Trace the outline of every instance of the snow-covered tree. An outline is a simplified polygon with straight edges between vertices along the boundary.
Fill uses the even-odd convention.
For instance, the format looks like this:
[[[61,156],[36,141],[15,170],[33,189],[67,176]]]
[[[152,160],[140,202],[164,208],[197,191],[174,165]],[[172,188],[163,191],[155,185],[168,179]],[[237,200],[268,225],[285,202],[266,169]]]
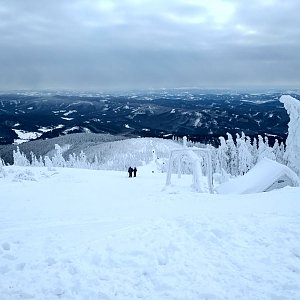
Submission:
[[[253,164],[255,165],[257,163],[258,159],[258,141],[256,137],[253,138],[251,153],[253,158]]]
[[[280,161],[279,159],[279,162],[281,162],[281,163],[286,165],[287,163],[285,156],[285,145],[282,141],[279,145],[280,154],[279,158],[282,160]]]
[[[13,157],[14,165],[19,166],[29,166],[30,164],[29,160],[26,157],[24,153],[20,152],[19,146],[18,148],[17,146],[17,151],[13,150]]]
[[[69,154],[69,159],[66,161],[67,167],[73,168],[76,167],[76,162],[77,160],[76,155],[74,152],[73,154]]]
[[[217,160],[219,161],[219,165],[220,169],[219,172],[222,176],[222,179],[224,179],[226,173],[228,173],[228,166],[229,162],[228,151],[228,147],[224,138],[225,137],[219,137],[220,142],[220,146],[218,147],[217,156]]]
[[[282,143],[279,144],[278,140],[276,138],[273,146],[273,152],[275,156],[275,160],[280,163],[285,164],[284,161],[284,157],[283,159],[284,153],[284,144]]]
[[[57,144],[55,144],[55,148],[56,152],[52,159],[52,163],[54,167],[64,167],[66,166],[66,162],[62,154],[63,152],[61,147]]]
[[[287,161],[288,166],[291,167],[300,177],[300,101],[288,95],[283,95],[280,99],[288,113],[290,118],[290,122],[288,124],[288,136],[286,142],[286,149],[284,157]]]
[[[31,158],[31,166],[37,166],[37,159],[34,153],[32,151],[30,152]]]
[[[268,158],[272,160],[275,160],[275,156],[271,147],[269,146],[268,139],[267,137],[263,138],[260,134],[258,137],[258,160],[265,158]]]
[[[246,142],[246,138],[243,132],[241,137],[237,136],[236,144],[237,142],[238,163],[238,170],[240,175],[242,175],[246,173],[253,165],[253,157],[247,146]]]
[[[39,159],[37,158],[33,152],[29,153],[31,154],[31,166],[38,167],[43,167],[44,165],[42,157],[40,155]]]
[[[237,149],[231,134],[229,133],[227,133],[228,138],[226,142],[228,148],[227,156],[228,154],[228,160],[229,172],[230,174],[235,176],[238,175],[238,160]]]
[[[52,171],[53,169],[53,165],[51,159],[47,156],[45,156],[44,159],[45,163],[45,167],[47,167],[49,171]]]
[[[82,151],[81,151],[78,158],[77,157],[76,166],[78,168],[88,168],[86,169],[90,168],[90,165],[87,159],[87,158],[86,154]]]
[[[99,169],[99,162],[98,157],[95,153],[93,160],[90,164],[89,168],[93,169],[97,169],[95,170]]]
[[[265,151],[266,153],[265,144],[263,138],[261,135],[258,135],[258,160],[259,160],[265,157]]]
[[[6,174],[4,169],[4,165],[2,160],[0,156],[0,178],[5,177]]]
[[[41,156],[39,156],[38,162],[38,166],[42,167],[45,166],[43,161],[43,157]]]
[[[277,159],[275,157],[275,155],[272,147],[270,147],[268,137],[266,136],[265,135],[264,140],[266,148],[266,152],[265,156],[270,159],[273,160]]]

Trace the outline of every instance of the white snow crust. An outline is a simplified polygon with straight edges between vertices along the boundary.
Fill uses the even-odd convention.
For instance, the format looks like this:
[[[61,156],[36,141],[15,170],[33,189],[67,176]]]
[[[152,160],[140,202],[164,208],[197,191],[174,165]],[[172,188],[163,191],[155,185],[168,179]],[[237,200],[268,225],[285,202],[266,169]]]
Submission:
[[[252,195],[218,195],[192,192],[188,184],[192,179],[187,175],[182,175],[181,180],[174,178],[173,185],[164,188],[165,174],[154,172],[152,166],[139,167],[136,178],[128,178],[127,172],[105,171],[59,168],[14,167],[4,167],[4,176],[0,178],[0,299],[20,299],[185,299],[300,299],[300,188],[287,187],[280,190]]]

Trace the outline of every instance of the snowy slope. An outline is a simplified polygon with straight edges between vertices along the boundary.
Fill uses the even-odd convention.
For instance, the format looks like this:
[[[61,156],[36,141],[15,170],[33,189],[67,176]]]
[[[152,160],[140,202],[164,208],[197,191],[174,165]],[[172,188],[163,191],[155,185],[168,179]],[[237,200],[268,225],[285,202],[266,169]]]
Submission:
[[[252,299],[300,299],[300,188],[287,188],[273,192],[250,195],[216,195],[193,193],[190,188],[191,180],[190,176],[183,176],[180,181],[174,178],[172,187],[164,188],[165,174],[157,173],[150,165],[139,169],[137,178],[127,178],[126,172],[81,170],[77,169],[57,169],[53,172],[43,168],[5,167],[6,176],[0,180],[0,298],[5,300],[18,299]]]

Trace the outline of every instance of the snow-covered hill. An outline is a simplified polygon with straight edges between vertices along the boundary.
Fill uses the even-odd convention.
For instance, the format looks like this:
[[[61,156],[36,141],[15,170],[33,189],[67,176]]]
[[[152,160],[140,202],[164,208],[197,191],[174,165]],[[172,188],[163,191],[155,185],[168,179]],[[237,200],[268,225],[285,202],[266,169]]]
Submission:
[[[34,153],[37,158],[47,156],[51,157],[56,153],[55,146],[57,143],[62,149],[62,154],[67,161],[70,155],[79,155],[82,150],[85,154],[89,162],[93,162],[96,155],[98,160],[100,169],[121,170],[128,168],[128,164],[134,164],[139,165],[146,162],[150,162],[153,157],[152,151],[155,150],[158,157],[163,158],[168,158],[171,150],[180,147],[179,144],[171,140],[155,138],[131,138],[131,139],[118,136],[114,136],[107,134],[72,134],[51,139],[45,140],[40,140],[24,143],[18,146],[21,152],[25,154],[28,159],[32,158],[30,153]],[[0,156],[7,164],[13,164],[13,151],[17,149],[17,145],[5,145],[0,148]]]
[[[50,171],[46,168],[3,167],[7,176],[0,178],[0,298],[5,300],[20,299],[203,299],[300,299],[300,188],[286,188],[273,192],[241,196],[201,194],[192,192],[190,188],[191,178],[185,174],[180,181],[174,178],[173,185],[165,188],[165,175],[157,172],[152,164],[138,168],[137,178],[128,178],[126,172],[100,171],[60,168]]]

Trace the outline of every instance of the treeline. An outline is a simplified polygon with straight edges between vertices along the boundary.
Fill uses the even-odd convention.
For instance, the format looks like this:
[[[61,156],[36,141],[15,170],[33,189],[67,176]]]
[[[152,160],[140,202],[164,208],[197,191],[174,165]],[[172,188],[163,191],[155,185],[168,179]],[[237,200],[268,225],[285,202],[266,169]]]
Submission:
[[[72,153],[66,157],[65,153],[69,151],[69,147],[55,144],[55,150],[52,156],[36,156],[32,151],[29,159],[18,147],[13,152],[13,156],[14,164],[20,166],[45,166],[49,168],[54,167],[83,168],[94,169],[123,170],[130,166],[139,166],[148,163],[153,160],[153,149],[155,149],[156,158],[160,158],[160,163],[166,162],[168,158],[170,151],[179,146],[174,143],[168,145],[169,139],[159,143],[157,139],[132,139],[130,140],[116,141],[112,143],[105,143],[105,147],[102,145],[101,149],[89,149],[89,156],[82,149],[79,154]],[[273,146],[269,146],[268,137],[259,136],[252,139],[242,133],[241,135],[237,134],[235,141],[229,132],[226,139],[220,136],[220,144],[217,148],[210,145],[204,145],[199,143],[187,142],[188,146],[201,148],[205,147],[210,150],[212,158],[212,169],[214,173],[227,174],[234,176],[242,175],[252,168],[260,158],[266,157],[284,164],[287,164],[284,157],[285,149],[285,145],[276,140]],[[190,173],[192,169],[189,162],[183,162],[183,173]],[[175,139],[177,143],[181,144],[182,139]]]
[[[86,151],[81,150],[78,154],[74,153],[70,153],[66,155],[69,151],[70,145],[65,145],[61,146],[55,143],[55,149],[45,156],[37,156],[32,151],[29,156],[22,152],[18,146],[16,150],[13,150],[13,164],[20,166],[55,167],[84,168],[91,169],[114,170],[126,170],[130,166],[140,166],[153,161],[153,151],[155,148],[155,158],[159,158],[159,163],[163,164],[169,157],[170,150],[174,149],[179,146],[171,140],[164,140],[155,138],[151,139],[147,138],[140,138],[136,139],[128,139],[120,141],[109,142],[93,146],[86,148]]]
[[[213,171],[216,173],[226,173],[234,176],[243,175],[249,170],[261,159],[265,157],[276,161],[283,164],[287,164],[284,157],[285,150],[285,146],[283,142],[279,143],[277,138],[273,146],[269,146],[269,141],[267,136],[263,137],[260,135],[256,138],[251,139],[243,133],[240,135],[236,133],[236,139],[234,140],[231,134],[227,133],[227,139],[220,137],[220,145],[218,148],[210,147],[211,149],[213,165]]]
[[[110,142],[121,140],[124,140],[125,138],[121,136],[116,136],[108,134],[84,133],[75,133],[45,140],[40,139],[20,144],[19,147],[20,151],[25,154],[27,158],[31,159],[31,151],[38,157],[42,156],[51,155],[52,156],[51,152],[54,153],[55,144],[61,145],[62,147],[65,145],[70,145],[68,151],[64,152],[65,159],[71,154],[75,153],[78,155],[83,149],[84,153],[86,148],[96,146]],[[8,145],[0,146],[0,157],[8,164],[13,164],[13,151],[17,149],[17,145]]]

